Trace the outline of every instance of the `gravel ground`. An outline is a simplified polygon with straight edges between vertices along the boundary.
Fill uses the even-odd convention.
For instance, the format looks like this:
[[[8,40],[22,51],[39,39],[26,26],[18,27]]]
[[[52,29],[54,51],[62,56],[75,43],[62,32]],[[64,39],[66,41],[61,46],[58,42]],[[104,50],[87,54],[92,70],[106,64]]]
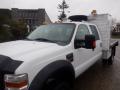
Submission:
[[[120,90],[120,45],[115,49],[117,50],[116,53],[115,59],[113,65],[104,65],[103,67],[102,61],[103,60],[101,60],[97,62],[90,68],[86,71],[80,76],[76,79],[74,87],[74,90]],[[119,39],[119,44],[120,44],[120,40]]]

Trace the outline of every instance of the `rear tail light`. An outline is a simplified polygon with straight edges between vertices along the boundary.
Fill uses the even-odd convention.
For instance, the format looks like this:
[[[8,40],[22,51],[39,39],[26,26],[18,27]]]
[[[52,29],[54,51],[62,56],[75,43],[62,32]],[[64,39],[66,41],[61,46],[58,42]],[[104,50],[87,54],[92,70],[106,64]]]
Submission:
[[[25,74],[14,75],[9,74],[4,76],[5,86],[5,90],[28,90],[28,76],[29,75]]]

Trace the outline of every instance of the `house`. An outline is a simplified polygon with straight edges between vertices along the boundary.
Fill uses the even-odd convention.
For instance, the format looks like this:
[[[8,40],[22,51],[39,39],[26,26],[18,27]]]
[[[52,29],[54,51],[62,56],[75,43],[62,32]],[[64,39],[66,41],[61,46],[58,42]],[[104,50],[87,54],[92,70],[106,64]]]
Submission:
[[[46,9],[24,9],[12,8],[11,12],[12,18],[13,20],[18,21],[24,21],[27,25],[28,27],[29,25],[30,31],[31,31],[35,29],[37,27],[44,24],[48,24],[52,23],[50,19],[45,10]]]

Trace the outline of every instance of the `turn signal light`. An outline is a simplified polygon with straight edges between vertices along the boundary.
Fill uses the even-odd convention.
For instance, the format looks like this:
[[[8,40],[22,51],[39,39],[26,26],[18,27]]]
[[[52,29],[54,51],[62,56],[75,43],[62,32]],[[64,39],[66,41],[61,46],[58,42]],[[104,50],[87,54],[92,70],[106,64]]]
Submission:
[[[28,75],[27,74],[23,74],[15,75],[8,74],[4,76],[5,85],[5,89],[8,90],[28,90]]]

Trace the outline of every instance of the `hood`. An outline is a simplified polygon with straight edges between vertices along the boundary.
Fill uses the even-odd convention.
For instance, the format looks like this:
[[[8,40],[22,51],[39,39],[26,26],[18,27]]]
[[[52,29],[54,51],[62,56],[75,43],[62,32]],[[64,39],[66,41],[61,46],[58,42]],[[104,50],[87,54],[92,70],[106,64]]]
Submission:
[[[37,52],[38,54],[38,52],[42,54],[44,51],[44,54],[46,50],[47,51],[49,52],[49,50],[54,50],[60,47],[62,46],[60,46],[55,43],[41,42],[33,41],[19,40],[18,41],[14,41],[3,43],[0,44],[0,55],[4,55],[9,57],[15,60],[20,60],[18,59],[23,60],[24,57],[26,56],[30,57],[30,55],[32,55],[36,53]]]

